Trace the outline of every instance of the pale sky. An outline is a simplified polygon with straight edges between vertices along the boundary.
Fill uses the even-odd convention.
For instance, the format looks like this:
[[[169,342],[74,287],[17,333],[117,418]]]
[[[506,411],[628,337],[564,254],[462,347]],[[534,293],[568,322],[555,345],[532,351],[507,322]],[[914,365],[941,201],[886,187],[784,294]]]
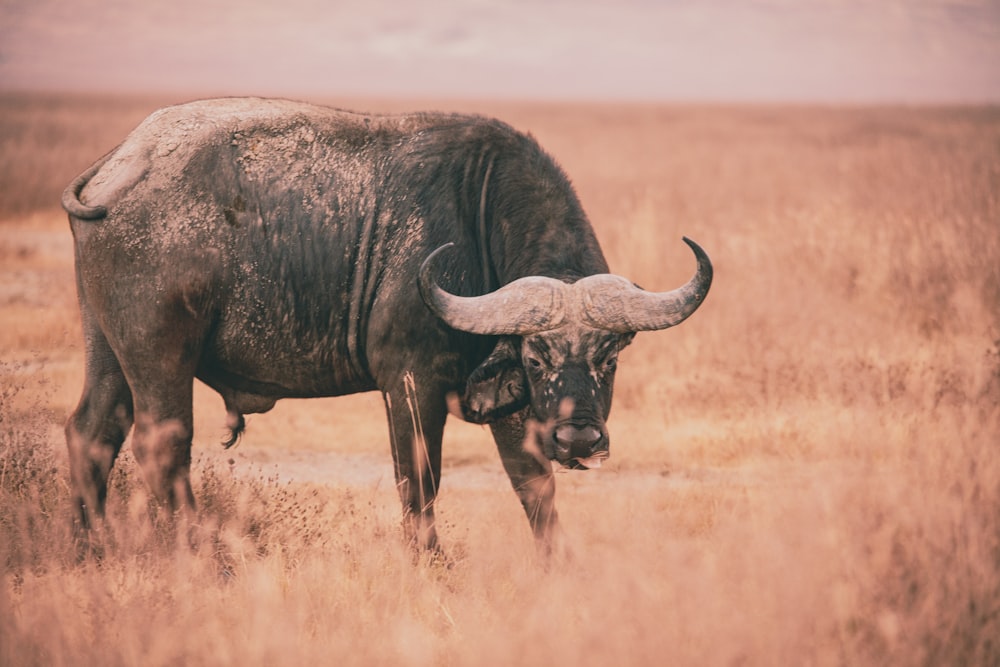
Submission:
[[[0,0],[0,90],[130,91],[211,94],[685,101],[902,102],[1000,102],[1000,0],[622,0],[615,2],[552,0],[367,0],[361,3],[319,0]]]

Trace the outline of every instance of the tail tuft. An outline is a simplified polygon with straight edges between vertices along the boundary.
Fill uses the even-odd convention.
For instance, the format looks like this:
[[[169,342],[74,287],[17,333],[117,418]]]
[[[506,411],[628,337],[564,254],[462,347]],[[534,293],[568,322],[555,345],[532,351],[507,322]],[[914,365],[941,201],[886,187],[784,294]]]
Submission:
[[[244,416],[237,412],[228,412],[226,425],[229,430],[229,437],[221,443],[225,449],[229,449],[238,443],[245,430],[246,424]]]

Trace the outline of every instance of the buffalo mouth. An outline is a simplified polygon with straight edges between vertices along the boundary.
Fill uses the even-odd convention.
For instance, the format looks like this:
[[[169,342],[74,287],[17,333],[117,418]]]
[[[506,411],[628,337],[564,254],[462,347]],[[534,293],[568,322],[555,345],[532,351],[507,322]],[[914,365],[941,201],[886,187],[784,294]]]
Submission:
[[[610,458],[610,453],[606,450],[602,450],[594,453],[590,456],[585,458],[579,457],[573,458],[563,466],[572,470],[582,470],[597,469],[601,467],[604,461]]]

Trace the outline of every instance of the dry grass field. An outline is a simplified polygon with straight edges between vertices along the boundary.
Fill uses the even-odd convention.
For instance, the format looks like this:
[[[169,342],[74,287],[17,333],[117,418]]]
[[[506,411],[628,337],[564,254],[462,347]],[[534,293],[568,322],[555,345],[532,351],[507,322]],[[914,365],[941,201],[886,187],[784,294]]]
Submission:
[[[612,460],[599,471],[558,475],[558,501],[573,556],[544,568],[486,430],[459,423],[448,425],[438,531],[451,560],[417,559],[403,547],[383,414],[377,395],[282,403],[271,413],[252,417],[242,445],[224,453],[222,401],[202,386],[196,390],[195,485],[204,537],[195,550],[177,547],[163,515],[149,500],[126,451],[113,480],[104,557],[78,562],[69,532],[67,477],[61,427],[82,387],[82,346],[73,285],[71,237],[57,197],[65,184],[165,99],[0,97],[0,664],[7,665],[609,665],[997,665],[1000,657],[1000,109],[704,107],[336,102],[372,108],[434,107],[489,112],[533,133],[571,175],[614,269],[648,288],[671,289],[695,270],[682,234],[700,242],[716,264],[716,280],[704,308],[676,330],[639,336],[622,357],[612,421]]]

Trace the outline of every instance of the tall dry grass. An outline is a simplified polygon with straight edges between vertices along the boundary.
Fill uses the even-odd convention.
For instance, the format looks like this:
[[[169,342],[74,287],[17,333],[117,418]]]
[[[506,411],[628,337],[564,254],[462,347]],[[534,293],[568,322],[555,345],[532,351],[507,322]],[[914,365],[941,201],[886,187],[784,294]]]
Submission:
[[[237,454],[218,451],[222,405],[202,391],[196,420],[195,490],[199,504],[196,549],[181,545],[125,457],[114,476],[102,558],[79,561],[69,532],[64,448],[58,428],[79,392],[81,355],[72,291],[71,245],[54,203],[63,184],[154,106],[150,101],[1,99],[0,132],[6,163],[0,201],[0,281],[20,289],[1,288],[0,449],[0,664],[646,664],[987,665],[1000,663],[1000,197],[1000,111],[993,109],[831,109],[479,105],[534,133],[571,174],[614,268],[648,288],[670,289],[694,271],[680,234],[692,236],[711,253],[718,277],[704,308],[677,330],[640,336],[623,357],[612,422],[613,459],[598,473],[558,475],[559,505],[574,557],[544,569],[535,555],[523,514],[502,477],[469,473],[500,468],[483,431],[451,425],[438,526],[451,560],[414,559],[403,547],[392,480],[336,485],[285,482],[281,466],[388,453],[379,405],[363,398],[285,404],[254,421]],[[336,462],[314,476],[340,478]],[[74,137],[102,145],[78,150]]]

